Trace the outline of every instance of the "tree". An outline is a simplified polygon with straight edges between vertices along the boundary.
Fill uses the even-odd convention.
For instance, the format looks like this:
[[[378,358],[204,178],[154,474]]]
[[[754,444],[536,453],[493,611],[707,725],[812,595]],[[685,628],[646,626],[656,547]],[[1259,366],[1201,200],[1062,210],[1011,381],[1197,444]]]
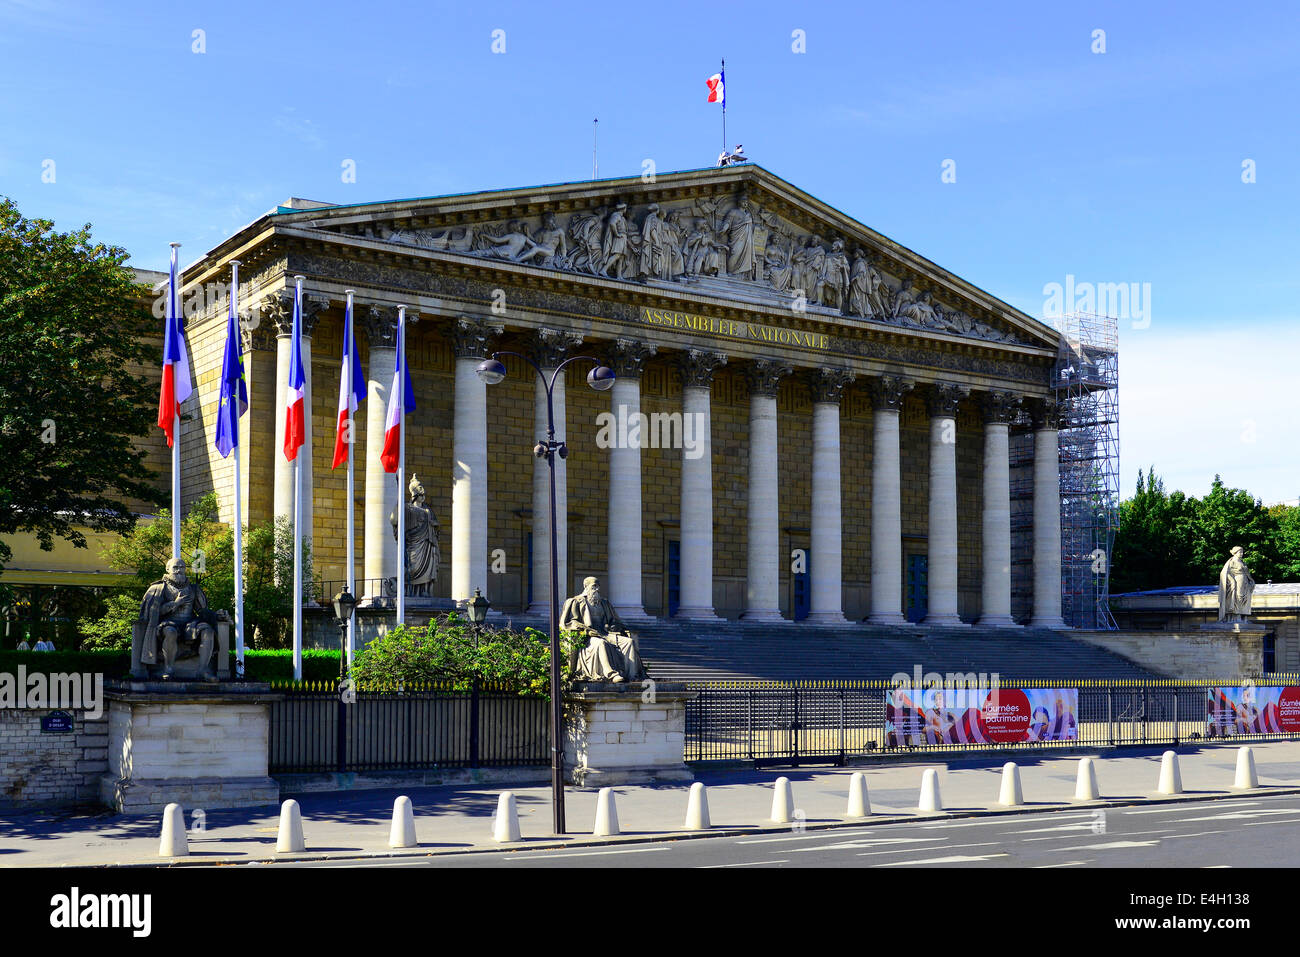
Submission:
[[[139,290],[123,249],[92,241],[89,225],[70,233],[56,233],[52,221],[24,219],[11,199],[0,197],[0,447],[0,570],[12,553],[1,537],[21,533],[34,533],[42,549],[51,550],[57,537],[86,548],[84,529],[124,533],[134,528],[135,516],[126,499],[158,504],[164,500],[134,440],[148,433],[157,397],[144,378],[130,370],[159,360],[158,349],[148,343],[156,332],[149,311],[140,307]]]
[[[287,518],[249,526],[244,537],[244,594],[245,634],[249,647],[270,648],[286,646],[292,602],[292,533]],[[99,620],[83,620],[78,627],[83,637],[82,650],[129,648],[132,626],[138,615],[145,588],[162,577],[171,554],[171,521],[165,508],[151,524],[141,526],[105,550],[105,557],[113,567],[132,572],[130,583],[107,600],[108,612]],[[181,525],[181,554],[187,565],[187,574],[204,589],[210,608],[234,611],[234,580],[233,529],[218,522],[217,494],[210,492],[192,506]],[[302,564],[305,583],[311,580],[311,555],[305,543]]]

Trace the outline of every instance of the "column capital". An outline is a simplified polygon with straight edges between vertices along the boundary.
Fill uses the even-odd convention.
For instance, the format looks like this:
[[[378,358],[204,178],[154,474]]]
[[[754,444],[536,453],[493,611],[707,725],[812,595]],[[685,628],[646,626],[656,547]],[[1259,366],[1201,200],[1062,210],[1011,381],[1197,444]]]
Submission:
[[[780,380],[793,373],[792,367],[777,360],[760,358],[746,365],[743,369],[751,394],[769,397],[776,396]]]
[[[1030,399],[1025,402],[1031,417],[1034,430],[1060,430],[1064,413],[1064,409],[1054,396]]]
[[[979,402],[984,424],[1009,424],[1016,416],[1020,408],[1021,398],[1018,394],[1009,392],[993,391],[982,393]]]
[[[534,330],[525,338],[525,351],[541,369],[555,369],[566,359],[571,351],[582,343],[584,337],[579,333],[542,327]]]
[[[397,308],[391,305],[381,304],[369,304],[361,308],[360,323],[371,349],[395,349],[397,332]]]
[[[814,403],[840,403],[843,390],[847,385],[855,380],[856,376],[851,370],[828,367],[820,367],[809,372],[807,379]]]
[[[897,376],[882,376],[869,379],[867,385],[872,400],[873,408],[880,411],[901,411],[903,400],[907,392],[913,390],[914,384],[912,380]]]
[[[287,287],[263,299],[259,304],[264,318],[269,319],[274,324],[277,337],[287,337],[292,335],[292,323],[295,292],[293,287]],[[302,337],[311,338],[314,327],[320,315],[330,304],[328,297],[311,294],[304,291],[302,298]]]
[[[614,346],[609,355],[613,370],[618,378],[639,379],[642,373],[644,364],[649,358],[657,353],[657,346],[652,343],[644,343],[639,340],[620,338],[615,341]]]
[[[710,388],[715,370],[728,362],[725,353],[694,349],[689,349],[680,355],[678,362],[684,388]]]
[[[929,412],[932,417],[955,417],[959,402],[970,394],[969,388],[949,383],[937,383],[932,386],[927,395],[927,404]]]
[[[487,358],[494,351],[497,341],[504,331],[503,325],[467,316],[461,316],[455,320],[445,333],[451,341],[456,358]]]
[[[254,322],[251,311],[239,316],[239,325],[241,337],[242,352],[261,351],[271,351],[275,349],[274,341],[276,337],[269,325],[259,321]]]

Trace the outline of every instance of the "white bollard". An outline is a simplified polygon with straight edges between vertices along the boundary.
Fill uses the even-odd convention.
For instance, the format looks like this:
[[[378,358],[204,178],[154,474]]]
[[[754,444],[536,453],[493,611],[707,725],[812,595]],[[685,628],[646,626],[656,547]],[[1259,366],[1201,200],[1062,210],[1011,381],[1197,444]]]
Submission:
[[[305,844],[300,806],[296,800],[290,799],[283,802],[279,824],[276,852],[301,852],[305,850]]]
[[[593,832],[594,836],[612,836],[621,834],[616,807],[615,794],[612,788],[605,787],[600,789],[598,796],[598,802]]]
[[[1075,800],[1084,801],[1100,800],[1100,796],[1093,757],[1083,757],[1079,763],[1075,796]]]
[[[1014,806],[1019,806],[1024,804],[1019,767],[1013,762],[1008,762],[1003,765],[999,801],[1000,805],[1009,807]]]
[[[1158,789],[1158,793],[1170,795],[1183,793],[1183,789],[1177,754],[1171,750],[1163,752]]]
[[[1252,748],[1248,746],[1241,746],[1238,751],[1234,787],[1240,789],[1254,789],[1259,787],[1259,783]]]
[[[418,843],[416,836],[412,802],[408,796],[399,796],[395,801],[388,845],[394,848],[416,847]]]
[[[512,792],[507,791],[500,794],[494,821],[493,837],[495,841],[503,843],[522,841],[515,797]]]
[[[921,812],[934,813],[943,811],[943,806],[940,791],[938,772],[934,767],[924,770],[918,807]]]
[[[774,785],[774,792],[770,820],[775,823],[790,823],[792,819],[793,803],[792,786],[788,778],[782,776],[777,779]]]
[[[846,818],[861,818],[869,816],[871,812],[867,783],[864,774],[856,772],[851,775]]]
[[[687,811],[684,826],[685,830],[706,830],[710,828],[711,824],[705,785],[701,782],[695,782],[690,785]]]
[[[159,856],[164,857],[175,857],[188,856],[188,847],[187,836],[182,807],[177,803],[170,803],[165,807],[160,841]]]

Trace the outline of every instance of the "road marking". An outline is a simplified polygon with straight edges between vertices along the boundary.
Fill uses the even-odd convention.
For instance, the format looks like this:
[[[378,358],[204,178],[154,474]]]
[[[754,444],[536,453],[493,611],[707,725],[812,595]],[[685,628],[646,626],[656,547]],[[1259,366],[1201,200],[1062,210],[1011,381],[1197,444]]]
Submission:
[[[1188,805],[1201,802],[1186,801],[1156,808],[1144,809],[1115,808],[1110,810],[1125,814],[1149,814],[1185,812],[1189,810]],[[1214,806],[1219,807],[1242,807],[1261,803],[1257,801],[1233,801],[1233,802],[1214,800]]]
[[[516,853],[505,852],[505,860],[521,860],[551,858],[561,857],[570,858],[619,854],[667,851],[669,847],[649,846],[640,846],[610,850],[571,853],[568,849],[531,853]]]
[[[910,853],[922,850],[926,851],[937,850],[937,848],[931,848],[923,849],[908,847],[910,848],[897,848],[889,850],[870,851],[858,853],[856,856],[877,856],[887,854]],[[944,849],[953,850],[967,848],[993,846],[1002,846],[1002,842],[983,842],[981,843],[958,845],[954,845]]]
[[[919,829],[941,829],[992,825],[993,824],[1008,824],[1012,823],[1009,819],[1014,816],[1023,819],[1028,818],[1032,821],[1046,819],[1050,814],[1050,819],[1056,820],[1077,817],[1092,817],[1092,812],[1075,813],[1071,812],[1045,812],[1031,815],[1000,815],[986,820],[919,825]]]
[[[1087,865],[1090,861],[1072,861],[1055,864],[1043,865],[1035,865],[1030,869],[1046,869],[1079,866]]]
[[[766,861],[745,862],[728,864],[712,865],[704,865],[699,869],[710,869],[740,867],[757,866],[776,864],[788,863],[788,860],[772,860]]]
[[[882,846],[894,844],[908,844],[943,841],[943,838],[864,838],[860,840],[840,842],[814,847],[810,847],[791,849],[794,853],[838,849],[847,849]]]
[[[823,840],[827,839],[828,835],[824,833],[804,834],[804,835],[770,838],[766,838],[747,840],[739,840],[734,843],[747,845],[795,841],[817,840],[819,839]]]
[[[1219,829],[1210,831],[1190,833],[1191,834],[1172,834],[1167,840],[1198,837],[1218,834],[1229,833],[1227,829]]]
[[[1175,828],[1164,828],[1160,829],[1156,829],[1132,832],[1129,832],[1123,836],[1130,837],[1154,834],[1170,834],[1174,832]],[[1075,834],[1067,834],[1063,833],[1057,835],[1033,838],[1026,838],[1022,840],[1025,843],[1049,840],[1054,840],[1076,836]],[[1105,833],[1104,831],[1097,831],[1098,834]]]
[[[1292,814],[1300,814],[1300,808],[1291,808],[1287,809],[1262,809],[1246,811],[1231,812],[1207,816],[1181,819],[1180,823],[1185,823],[1218,820],[1246,820],[1267,815]]]
[[[1159,844],[1160,840],[1138,842],[1134,841],[1119,841],[1058,849],[1062,852],[1066,851],[1083,850],[1123,849],[1154,846]]]
[[[958,855],[912,861],[889,862],[875,865],[879,867],[900,866],[915,866],[929,864],[971,863],[985,861],[1001,857],[1008,857],[1007,853],[995,853],[997,854],[966,856]]]

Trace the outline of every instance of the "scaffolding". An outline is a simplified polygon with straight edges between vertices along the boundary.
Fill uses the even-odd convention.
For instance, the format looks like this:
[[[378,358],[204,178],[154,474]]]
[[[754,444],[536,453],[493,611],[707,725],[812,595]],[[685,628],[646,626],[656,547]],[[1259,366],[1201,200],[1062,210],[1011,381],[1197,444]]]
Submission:
[[[1071,314],[1052,321],[1061,334],[1060,349],[1052,378],[1062,419],[1058,436],[1061,511],[1062,616],[1070,626],[1087,629],[1116,629],[1109,607],[1109,570],[1118,516],[1119,495],[1118,378],[1118,323],[1115,318],[1090,314]]]

